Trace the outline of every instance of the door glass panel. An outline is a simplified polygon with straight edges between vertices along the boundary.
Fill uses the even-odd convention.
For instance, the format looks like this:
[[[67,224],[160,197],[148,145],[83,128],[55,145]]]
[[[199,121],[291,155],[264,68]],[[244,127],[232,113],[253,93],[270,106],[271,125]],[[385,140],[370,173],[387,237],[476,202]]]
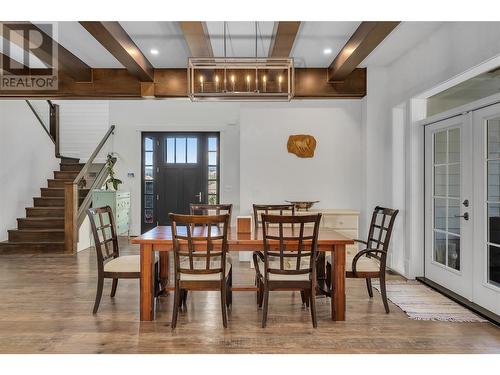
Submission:
[[[180,137],[175,139],[175,151],[176,163],[186,163],[186,138],[180,138]]]
[[[435,133],[434,138],[434,164],[443,164],[447,162],[447,131],[443,131],[441,132]]]
[[[166,145],[166,159],[167,163],[175,163],[175,138],[167,138]]]
[[[460,222],[461,218],[459,217],[460,213],[460,200],[450,199],[448,201],[448,226],[447,230],[451,233],[460,234]]]
[[[215,152],[209,152],[208,155],[208,164],[211,165],[217,165],[217,153]]]
[[[435,198],[437,199],[434,199],[434,228],[437,229],[441,230],[446,231],[446,216],[447,218],[446,209],[446,199],[439,198]]]
[[[434,261],[445,265],[446,263],[446,234],[441,232],[434,231]]]
[[[500,118],[487,120],[487,158],[486,162],[487,172],[487,202],[485,202],[487,206],[487,244],[486,248],[487,268],[486,274],[487,282],[495,286],[500,287]]]
[[[450,164],[448,167],[448,196],[451,197],[455,197],[460,198],[460,164]]]
[[[500,247],[489,245],[488,264],[488,282],[500,288]]]
[[[493,202],[500,202],[500,161],[492,160],[487,162],[487,172],[488,176],[487,177],[488,185],[487,190],[488,188],[488,201]]]
[[[460,162],[460,129],[458,128],[453,128],[455,129],[450,129],[448,133],[448,161],[449,163]]]
[[[434,261],[459,271],[460,267],[461,202],[461,137],[460,128],[451,128],[434,133],[434,158],[433,162],[434,174],[434,192],[433,196],[434,220]]]
[[[489,159],[496,158],[500,158],[500,119],[496,119],[494,120],[489,120],[487,123],[487,139],[488,139],[487,143],[488,157]]]
[[[448,235],[447,247],[448,253],[448,267],[458,270],[460,269],[460,237],[449,234]]]
[[[446,196],[447,194],[446,179],[447,175],[447,166],[445,165],[441,165],[443,166],[438,166],[434,167],[434,195],[437,196]]]
[[[187,138],[187,163],[197,163],[197,138]]]

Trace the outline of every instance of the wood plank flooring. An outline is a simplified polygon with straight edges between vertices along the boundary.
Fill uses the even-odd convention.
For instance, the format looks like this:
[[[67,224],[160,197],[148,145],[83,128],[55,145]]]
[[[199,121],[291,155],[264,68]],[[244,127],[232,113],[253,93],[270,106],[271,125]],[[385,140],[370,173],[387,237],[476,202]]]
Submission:
[[[170,328],[172,296],[162,297],[158,305],[157,321],[140,323],[138,304],[138,280],[120,280],[115,299],[109,297],[111,283],[106,280],[103,298],[97,316],[91,314],[95,293],[96,275],[95,251],[88,249],[74,256],[38,254],[24,255],[0,254],[0,353],[500,353],[500,329],[489,323],[458,323],[419,321],[411,320],[392,303],[390,315],[385,314],[379,293],[374,290],[374,299],[368,298],[363,280],[347,280],[347,320],[343,322],[331,322],[329,300],[318,298],[318,329],[312,329],[309,311],[301,305],[299,292],[271,292],[268,328],[260,328],[261,312],[256,309],[254,292],[234,292],[232,312],[229,317],[229,328],[224,330],[222,326],[218,293],[208,292],[191,293],[188,300],[188,311],[180,315],[177,328],[173,333]],[[235,264],[234,284],[251,283],[253,272],[245,262]],[[124,253],[137,253],[138,247],[126,245]]]

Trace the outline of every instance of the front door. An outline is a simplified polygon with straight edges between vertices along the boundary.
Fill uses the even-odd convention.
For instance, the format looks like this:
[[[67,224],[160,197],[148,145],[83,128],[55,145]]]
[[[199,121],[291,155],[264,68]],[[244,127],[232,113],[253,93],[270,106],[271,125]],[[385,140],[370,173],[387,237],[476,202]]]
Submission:
[[[143,214],[142,233],[158,225],[170,225],[169,213],[190,214],[190,203],[218,203],[219,198],[219,133],[167,133],[143,133]]]
[[[472,238],[472,223],[474,219],[472,203],[472,133],[465,114],[426,126],[425,131],[425,192],[426,218],[425,277],[468,299],[472,299],[472,259],[473,255]]]

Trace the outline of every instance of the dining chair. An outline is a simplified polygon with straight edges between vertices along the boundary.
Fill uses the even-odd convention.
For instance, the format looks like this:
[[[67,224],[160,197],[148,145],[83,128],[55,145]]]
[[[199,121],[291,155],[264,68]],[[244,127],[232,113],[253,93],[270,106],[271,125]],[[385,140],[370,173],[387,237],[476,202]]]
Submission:
[[[231,223],[232,208],[232,204],[196,204],[190,203],[190,215],[216,215],[229,214],[229,223]]]
[[[261,215],[264,214],[273,214],[275,215],[279,213],[279,215],[288,214],[295,215],[295,204],[253,204],[253,208],[254,226],[255,233],[257,233],[260,224],[262,224]]]
[[[258,305],[263,306],[262,327],[265,328],[267,323],[269,292],[275,290],[296,290],[301,291],[309,302],[313,327],[317,327],[315,299],[316,299],[316,271],[317,243],[321,214],[298,216],[270,215],[262,214],[262,228],[264,252],[253,252],[253,258],[258,284]],[[283,227],[288,224],[297,225],[292,227]],[[312,229],[309,224],[313,224]]]
[[[98,276],[97,289],[93,311],[93,315],[97,313],[103,292],[104,278],[112,278],[111,298],[115,296],[119,279],[140,279],[140,255],[120,255],[117,235],[112,210],[110,206],[92,208],[87,210],[87,215],[89,219],[94,241],[94,245],[96,250]],[[159,275],[158,260],[155,263],[155,295],[157,296],[159,292]]]
[[[229,215],[181,215],[169,213],[172,224],[172,233],[174,257],[175,288],[171,328],[175,329],[177,322],[178,313],[181,307],[184,291],[208,291],[213,290],[220,291],[223,326],[227,328],[227,309],[232,301],[232,294],[229,276],[231,272],[231,264],[227,262],[228,243],[227,241],[229,221]]]
[[[216,215],[229,214],[229,227],[231,224],[232,204],[196,204],[190,203],[190,215]],[[188,292],[183,290],[182,299],[184,309],[187,309],[187,300]],[[226,257],[226,261],[232,265],[233,264],[233,260],[230,252],[227,252]],[[232,286],[232,267],[228,276],[230,285]]]
[[[366,241],[356,239],[353,241],[363,244],[365,247],[354,255],[347,254],[346,259],[346,278],[365,278],[369,297],[373,297],[371,278],[378,278],[380,282],[380,290],[382,299],[386,313],[390,313],[386,291],[386,264],[392,232],[395,220],[399,210],[376,206],[373,212],[369,229],[368,237]],[[331,257],[328,255],[326,264],[327,272],[327,293],[331,298],[332,289],[331,270],[332,264]]]

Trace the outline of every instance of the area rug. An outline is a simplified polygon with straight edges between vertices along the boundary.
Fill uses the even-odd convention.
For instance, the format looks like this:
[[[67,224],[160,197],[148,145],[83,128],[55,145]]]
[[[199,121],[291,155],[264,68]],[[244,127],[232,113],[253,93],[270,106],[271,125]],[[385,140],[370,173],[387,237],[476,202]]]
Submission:
[[[483,318],[479,317],[469,310],[428,287],[416,281],[402,281],[386,280],[387,295],[389,300],[403,310],[411,319],[422,320],[460,322],[487,322]],[[379,283],[374,280],[373,287],[380,291]]]

